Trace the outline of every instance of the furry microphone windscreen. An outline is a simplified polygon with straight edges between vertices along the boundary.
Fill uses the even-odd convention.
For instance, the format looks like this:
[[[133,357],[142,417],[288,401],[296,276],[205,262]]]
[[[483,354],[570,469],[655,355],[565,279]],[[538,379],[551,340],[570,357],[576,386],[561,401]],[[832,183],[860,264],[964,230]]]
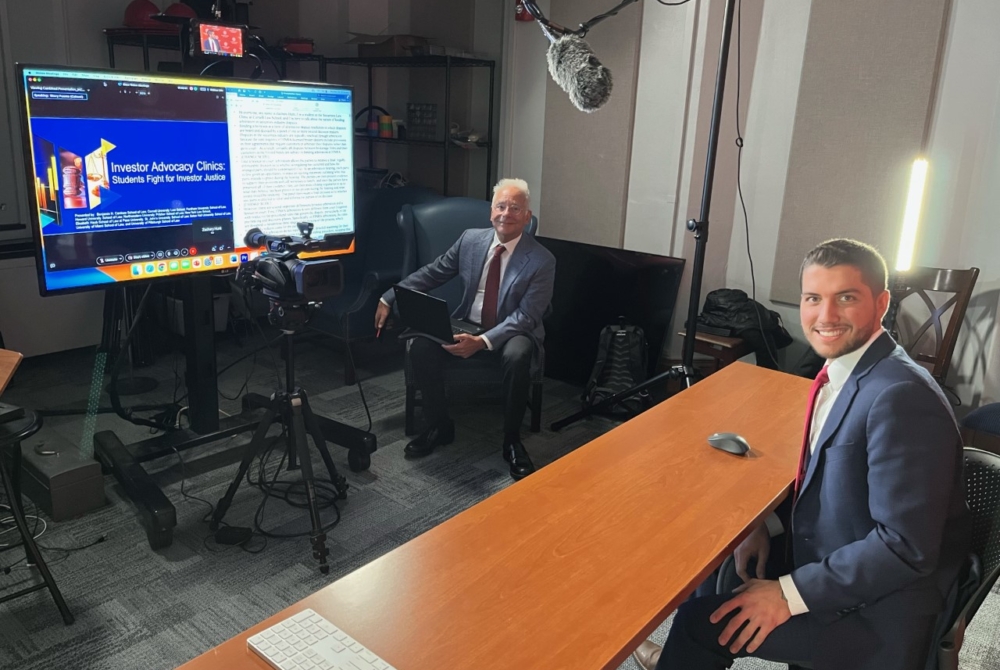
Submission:
[[[569,94],[571,103],[580,110],[589,113],[596,111],[609,100],[612,89],[612,76],[610,70],[601,64],[585,41],[573,35],[564,35],[553,42],[548,49],[547,56],[549,71],[554,81]]]

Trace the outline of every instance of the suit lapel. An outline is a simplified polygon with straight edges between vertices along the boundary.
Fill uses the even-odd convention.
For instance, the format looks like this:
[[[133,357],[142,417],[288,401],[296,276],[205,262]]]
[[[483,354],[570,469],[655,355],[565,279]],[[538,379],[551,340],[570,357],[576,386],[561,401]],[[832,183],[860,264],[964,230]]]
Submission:
[[[877,363],[890,354],[895,347],[895,343],[887,333],[883,333],[867,350],[848,378],[837,397],[827,417],[817,441],[816,448],[809,458],[806,475],[802,487],[803,492],[809,485],[817,465],[819,452],[826,447],[839,428],[859,389],[859,381],[865,377]]]

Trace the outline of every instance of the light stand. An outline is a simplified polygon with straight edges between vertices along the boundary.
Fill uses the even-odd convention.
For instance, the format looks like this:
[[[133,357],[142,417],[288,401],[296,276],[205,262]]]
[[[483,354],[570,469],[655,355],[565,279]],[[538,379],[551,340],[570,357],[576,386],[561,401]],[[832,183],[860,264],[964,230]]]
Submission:
[[[681,365],[672,367],[640,384],[610,396],[603,401],[553,423],[550,429],[557,431],[579,420],[608,409],[615,404],[666,380],[683,378],[686,388],[697,382],[698,373],[694,367],[694,360],[697,318],[700,310],[700,298],[709,228],[709,220],[726,77],[736,0],[727,0],[724,12],[724,25],[717,72],[700,213],[698,220],[692,219],[687,222],[687,229],[693,233],[696,242],[684,342]]]

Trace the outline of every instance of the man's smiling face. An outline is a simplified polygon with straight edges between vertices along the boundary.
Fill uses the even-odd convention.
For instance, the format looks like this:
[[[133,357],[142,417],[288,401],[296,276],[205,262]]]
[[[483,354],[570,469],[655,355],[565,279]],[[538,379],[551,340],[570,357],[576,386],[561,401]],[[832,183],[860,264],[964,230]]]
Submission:
[[[882,291],[877,296],[865,282],[861,270],[851,265],[837,265],[829,268],[815,263],[806,267],[802,274],[800,311],[801,323],[806,337],[813,349],[821,356],[828,359],[838,358],[863,346],[879,328],[889,303],[889,291]]]

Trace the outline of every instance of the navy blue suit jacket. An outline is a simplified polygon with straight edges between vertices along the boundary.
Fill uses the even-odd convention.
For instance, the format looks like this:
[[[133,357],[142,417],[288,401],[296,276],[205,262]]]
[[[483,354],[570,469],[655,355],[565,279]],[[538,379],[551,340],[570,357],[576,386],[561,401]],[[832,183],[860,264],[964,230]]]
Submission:
[[[971,517],[965,501],[962,443],[952,409],[939,387],[926,370],[912,361],[887,333],[871,344],[837,396],[809,461],[803,487],[791,511],[792,578],[810,612],[826,623],[852,618],[880,636],[900,634],[898,622],[902,616],[938,614],[970,550]]]

